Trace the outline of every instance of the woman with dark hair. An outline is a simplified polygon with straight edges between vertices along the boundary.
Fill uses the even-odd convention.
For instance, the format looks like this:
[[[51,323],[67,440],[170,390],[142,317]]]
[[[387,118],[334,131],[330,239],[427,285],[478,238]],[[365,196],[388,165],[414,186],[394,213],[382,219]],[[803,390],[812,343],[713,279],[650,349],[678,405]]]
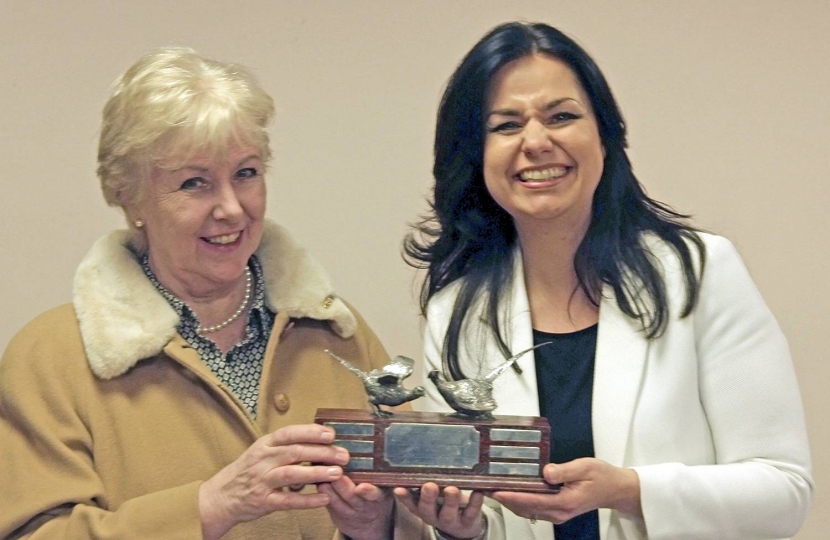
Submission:
[[[468,520],[467,536],[478,534],[513,538],[574,538],[780,538],[795,534],[805,518],[813,489],[809,451],[800,397],[786,341],[730,241],[695,229],[683,215],[648,197],[633,173],[626,152],[626,127],[610,88],[596,64],[580,46],[559,31],[544,24],[506,23],[490,31],[465,57],[449,81],[439,109],[435,147],[433,212],[405,242],[409,263],[427,270],[420,303],[428,324],[425,333],[426,372],[437,368],[452,380],[479,375],[515,352],[546,341],[554,342],[526,356],[495,382],[496,415],[545,415],[552,424],[551,463],[543,471],[546,482],[565,485],[559,494],[496,492],[485,503],[487,520]],[[417,503],[399,490],[402,501],[441,529],[433,508],[438,486],[430,486]],[[447,410],[433,387],[428,394],[429,409]]]

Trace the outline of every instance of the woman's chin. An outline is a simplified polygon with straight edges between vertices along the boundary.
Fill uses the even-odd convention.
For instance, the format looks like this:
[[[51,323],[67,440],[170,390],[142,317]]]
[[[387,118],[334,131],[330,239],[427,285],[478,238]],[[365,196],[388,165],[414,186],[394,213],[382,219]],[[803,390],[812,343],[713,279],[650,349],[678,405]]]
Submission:
[[[210,282],[220,285],[224,285],[236,283],[243,277],[248,264],[249,259],[252,252],[239,250],[235,253],[227,252],[214,253],[210,256],[201,258],[201,262],[197,271],[200,274]]]

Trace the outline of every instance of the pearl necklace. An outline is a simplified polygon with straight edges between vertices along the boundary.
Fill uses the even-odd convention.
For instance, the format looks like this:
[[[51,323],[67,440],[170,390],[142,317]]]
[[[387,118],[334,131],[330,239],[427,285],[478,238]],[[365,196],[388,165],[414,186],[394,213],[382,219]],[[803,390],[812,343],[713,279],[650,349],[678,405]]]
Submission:
[[[215,332],[224,328],[236,320],[244,312],[251,297],[252,283],[252,275],[250,270],[247,266],[245,269],[246,275],[246,283],[245,294],[241,304],[239,307],[229,318],[222,322],[213,326],[208,327],[204,327],[200,325],[197,329],[197,333],[202,334]]]

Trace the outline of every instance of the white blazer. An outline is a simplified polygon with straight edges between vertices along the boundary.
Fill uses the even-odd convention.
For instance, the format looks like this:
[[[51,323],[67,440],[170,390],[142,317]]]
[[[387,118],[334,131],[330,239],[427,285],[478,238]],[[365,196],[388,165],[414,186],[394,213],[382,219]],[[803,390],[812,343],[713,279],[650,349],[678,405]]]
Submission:
[[[637,321],[621,313],[609,287],[605,287],[600,305],[593,392],[592,426],[596,457],[617,466],[634,468],[640,477],[643,521],[604,508],[599,511],[602,539],[771,539],[792,536],[803,523],[812,498],[811,464],[802,404],[786,340],[732,244],[724,238],[703,233],[707,256],[698,305],[690,316],[679,318],[686,295],[678,257],[663,241],[646,242],[663,267],[669,297],[670,321],[663,336],[648,341]],[[495,381],[496,415],[540,415],[533,354],[520,358],[522,376],[510,369]],[[486,329],[482,301],[468,317],[458,347],[466,376],[479,374],[505,360]],[[516,250],[513,286],[503,307],[504,334],[513,353],[533,346],[532,327],[520,252]],[[441,367],[441,349],[459,284],[452,284],[429,302],[425,335],[425,373]],[[490,538],[553,540],[553,524],[541,520],[534,525],[488,499]],[[428,411],[450,411],[432,384],[428,384],[427,399],[414,402]]]

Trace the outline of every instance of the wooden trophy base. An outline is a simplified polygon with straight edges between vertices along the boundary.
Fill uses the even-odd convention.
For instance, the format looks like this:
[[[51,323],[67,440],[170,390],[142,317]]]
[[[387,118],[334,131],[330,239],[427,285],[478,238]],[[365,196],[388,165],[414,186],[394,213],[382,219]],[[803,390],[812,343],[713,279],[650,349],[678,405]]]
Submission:
[[[344,409],[318,409],[314,422],[332,427],[336,432],[334,444],[348,449],[352,458],[344,469],[347,476],[357,483],[370,483],[378,486],[418,488],[428,481],[443,487],[450,486],[487,492],[500,490],[554,493],[561,487],[546,483],[542,477],[542,469],[549,459],[550,427],[547,419],[538,417],[502,416],[484,420],[464,418],[450,414],[415,412],[397,412],[388,417],[378,417],[367,411]]]

